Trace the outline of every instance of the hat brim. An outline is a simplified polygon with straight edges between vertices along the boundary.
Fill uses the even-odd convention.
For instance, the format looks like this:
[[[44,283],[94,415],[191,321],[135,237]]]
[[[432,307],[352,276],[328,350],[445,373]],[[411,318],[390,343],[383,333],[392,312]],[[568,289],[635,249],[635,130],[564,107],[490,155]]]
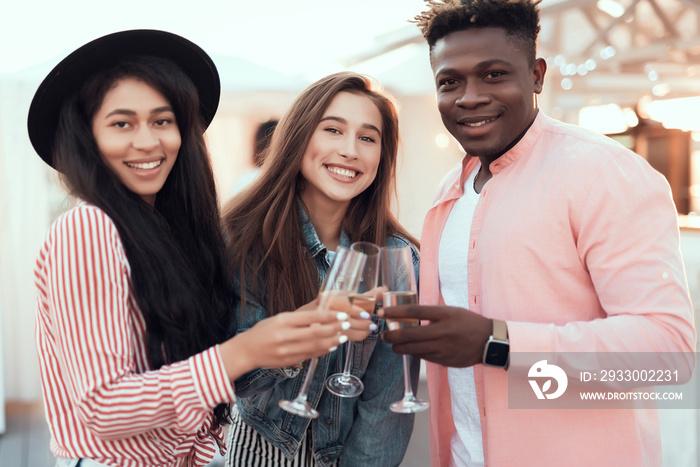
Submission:
[[[53,166],[52,153],[60,109],[65,99],[77,92],[82,84],[94,73],[111,66],[123,58],[132,55],[149,55],[169,59],[177,65],[190,77],[198,91],[200,103],[200,112],[206,127],[210,124],[218,108],[221,88],[218,72],[210,56],[194,43],[180,36],[168,32],[156,30],[130,30],[115,33],[98,38],[80,47],[60,62],[47,76],[40,85],[32,101],[28,116],[28,130],[31,143],[41,158],[48,164]]]

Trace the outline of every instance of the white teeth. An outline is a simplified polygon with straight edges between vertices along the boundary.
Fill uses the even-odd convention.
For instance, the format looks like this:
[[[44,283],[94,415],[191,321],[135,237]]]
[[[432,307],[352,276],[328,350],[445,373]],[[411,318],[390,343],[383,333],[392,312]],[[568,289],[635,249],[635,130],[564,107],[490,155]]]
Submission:
[[[327,169],[335,174],[346,177],[350,178],[354,178],[357,174],[357,173],[358,172],[347,169],[345,169],[337,167],[326,166]]]
[[[128,162],[125,164],[131,168],[147,170],[148,169],[152,169],[162,164],[162,158],[161,160],[145,163],[138,163]]]
[[[491,118],[493,119],[490,119],[474,123],[464,122],[464,125],[470,127],[479,127],[487,123],[489,123],[495,120],[495,118]]]

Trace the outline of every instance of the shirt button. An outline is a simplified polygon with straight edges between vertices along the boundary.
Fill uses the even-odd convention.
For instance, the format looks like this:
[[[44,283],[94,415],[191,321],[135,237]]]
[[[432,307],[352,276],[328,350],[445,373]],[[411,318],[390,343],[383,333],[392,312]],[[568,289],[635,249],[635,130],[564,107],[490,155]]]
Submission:
[[[331,419],[326,419],[325,422],[327,425],[331,425],[333,424],[333,420]]]

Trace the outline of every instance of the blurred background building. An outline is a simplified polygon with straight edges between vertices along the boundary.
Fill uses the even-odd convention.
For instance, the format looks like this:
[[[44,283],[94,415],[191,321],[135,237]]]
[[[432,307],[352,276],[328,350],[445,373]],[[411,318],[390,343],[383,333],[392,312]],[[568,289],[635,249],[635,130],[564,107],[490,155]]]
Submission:
[[[353,70],[373,75],[398,104],[402,143],[400,150],[397,209],[401,222],[415,235],[420,236],[423,218],[431,203],[435,187],[444,174],[463,157],[463,151],[443,127],[435,103],[435,92],[426,45],[417,28],[407,21],[424,9],[422,0],[373,0],[232,2],[175,0],[166,6],[128,0],[107,6],[84,0],[69,0],[59,3],[40,0],[4,5],[0,22],[0,432],[4,431],[3,401],[33,401],[41,398],[34,338],[34,305],[33,268],[35,257],[52,220],[70,205],[53,172],[35,154],[26,135],[26,116],[31,98],[43,76],[68,52],[97,36],[123,29],[140,28],[164,29],[190,38],[211,53],[220,71],[223,91],[220,108],[206,135],[223,203],[231,194],[240,176],[253,167],[255,132],[263,122],[279,119],[297,94],[313,81],[334,71]],[[582,124],[619,141],[642,156],[669,179],[682,226],[682,245],[694,305],[700,309],[700,234],[695,219],[700,209],[700,0],[542,0],[539,55],[547,59],[548,69],[539,105],[546,114],[566,122]],[[664,443],[669,449],[697,463],[698,413],[678,415],[688,429],[667,432]],[[674,415],[665,414],[671,427]]]

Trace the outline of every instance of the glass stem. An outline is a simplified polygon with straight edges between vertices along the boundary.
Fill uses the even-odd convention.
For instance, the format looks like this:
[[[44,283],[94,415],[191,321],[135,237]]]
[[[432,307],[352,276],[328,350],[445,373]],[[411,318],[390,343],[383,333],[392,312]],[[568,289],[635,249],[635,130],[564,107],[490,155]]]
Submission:
[[[410,378],[410,364],[408,355],[403,355],[404,382],[404,399],[413,399],[414,397],[412,390]]]
[[[317,366],[318,362],[318,358],[315,358],[310,361],[308,369],[303,384],[299,393],[296,399],[306,401],[315,370]]]
[[[354,358],[354,346],[352,342],[347,342],[346,345],[347,349],[346,350],[346,359],[344,368],[343,373],[344,376],[348,376],[351,374],[352,362]]]

